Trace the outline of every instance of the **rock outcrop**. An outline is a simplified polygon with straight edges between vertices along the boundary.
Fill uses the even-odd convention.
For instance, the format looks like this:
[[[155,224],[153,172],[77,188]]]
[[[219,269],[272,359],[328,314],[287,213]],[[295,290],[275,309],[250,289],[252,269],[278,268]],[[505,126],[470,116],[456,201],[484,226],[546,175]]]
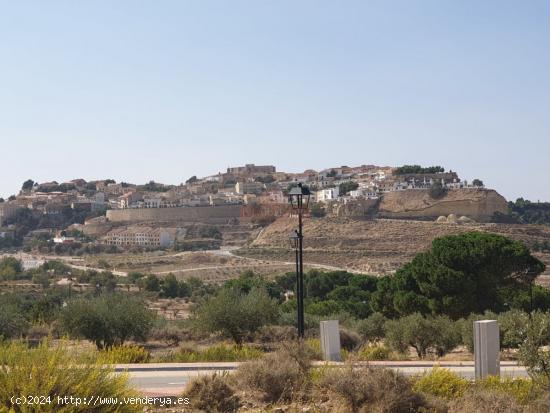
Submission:
[[[492,190],[468,188],[468,189],[449,190],[444,197],[437,199],[431,197],[428,190],[410,190],[390,192],[384,195],[379,205],[378,216],[382,218],[421,219],[436,219],[441,216],[448,216],[452,214],[459,216],[466,216],[481,222],[488,222],[496,212],[507,214],[507,203],[504,197]]]

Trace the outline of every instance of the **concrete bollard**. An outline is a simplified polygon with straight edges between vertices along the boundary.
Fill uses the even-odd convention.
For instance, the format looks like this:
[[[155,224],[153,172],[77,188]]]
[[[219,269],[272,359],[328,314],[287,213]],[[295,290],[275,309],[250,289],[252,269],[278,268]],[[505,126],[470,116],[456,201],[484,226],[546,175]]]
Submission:
[[[495,320],[474,321],[474,343],[475,365],[475,376],[476,380],[483,379],[490,375],[500,376],[500,343],[498,322]]]
[[[339,324],[338,320],[331,320],[327,321],[320,321],[320,333],[321,349],[324,361],[341,361],[340,350],[341,350],[339,328]]]

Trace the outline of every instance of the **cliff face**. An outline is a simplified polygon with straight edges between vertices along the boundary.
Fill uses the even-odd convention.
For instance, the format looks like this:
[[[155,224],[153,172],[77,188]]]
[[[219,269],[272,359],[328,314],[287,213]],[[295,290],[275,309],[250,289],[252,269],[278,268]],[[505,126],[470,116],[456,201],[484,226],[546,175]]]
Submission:
[[[405,218],[409,219],[428,218],[435,218],[439,216],[453,214],[464,215],[479,221],[488,221],[497,212],[507,214],[507,203],[504,197],[493,190],[478,189],[468,188],[470,189],[449,190],[445,197],[438,199],[431,198],[428,190],[410,190],[390,192],[384,195],[379,205],[379,218]]]

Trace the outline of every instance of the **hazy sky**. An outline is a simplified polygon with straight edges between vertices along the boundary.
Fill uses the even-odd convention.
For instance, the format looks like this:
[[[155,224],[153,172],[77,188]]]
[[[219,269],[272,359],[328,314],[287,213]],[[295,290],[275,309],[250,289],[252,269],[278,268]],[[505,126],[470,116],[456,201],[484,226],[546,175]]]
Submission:
[[[477,177],[509,198],[523,197],[550,201],[550,1],[444,1],[302,1],[298,0],[198,1],[54,1],[0,0],[0,197],[15,193],[27,177],[37,181],[108,178],[138,183],[151,180],[178,184],[192,175],[204,176],[243,163],[274,164],[279,170],[298,171],[344,165],[441,164],[469,180]]]

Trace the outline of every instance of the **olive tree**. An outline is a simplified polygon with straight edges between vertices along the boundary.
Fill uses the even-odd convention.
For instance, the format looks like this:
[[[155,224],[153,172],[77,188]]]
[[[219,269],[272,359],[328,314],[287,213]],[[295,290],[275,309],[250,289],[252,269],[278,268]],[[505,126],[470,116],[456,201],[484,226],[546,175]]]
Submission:
[[[419,358],[425,358],[430,350],[434,352],[439,356],[442,356],[456,347],[460,342],[461,337],[459,329],[455,327],[455,323],[446,316],[430,317],[423,317],[419,312],[408,316],[386,322],[386,330],[385,341],[390,347],[399,352],[405,353],[410,346],[414,348]]]
[[[261,288],[254,288],[247,294],[232,288],[221,288],[216,295],[209,298],[196,309],[194,316],[194,321],[197,328],[203,331],[221,334],[226,337],[233,339],[238,344],[242,343],[247,334],[253,333],[263,326],[276,321],[278,313],[277,303],[270,298],[266,290]]]
[[[60,318],[61,327],[72,336],[85,338],[95,343],[98,349],[106,348],[121,344],[130,339],[141,341],[146,340],[152,327],[154,319],[154,313],[147,308],[144,302],[139,299],[123,294],[105,294],[89,299],[80,298],[71,302],[61,311]]]

